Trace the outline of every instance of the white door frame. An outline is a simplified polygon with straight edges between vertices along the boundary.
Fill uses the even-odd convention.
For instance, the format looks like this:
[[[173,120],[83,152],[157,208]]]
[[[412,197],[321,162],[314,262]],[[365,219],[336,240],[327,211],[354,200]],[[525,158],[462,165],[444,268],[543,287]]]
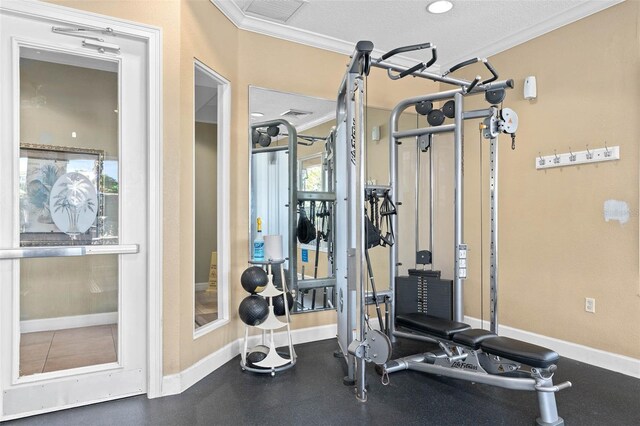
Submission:
[[[147,325],[147,397],[153,398],[162,396],[163,361],[162,298],[163,285],[162,252],[162,179],[163,175],[162,164],[163,155],[162,130],[162,29],[156,27],[46,3],[31,1],[0,0],[0,10],[7,11],[27,16],[53,19],[73,25],[102,28],[107,27],[113,28],[115,32],[145,40],[147,44],[147,58],[149,66],[147,71],[148,91],[147,108],[148,118],[147,129],[149,137],[147,142],[148,160],[148,229],[147,304],[148,308]]]

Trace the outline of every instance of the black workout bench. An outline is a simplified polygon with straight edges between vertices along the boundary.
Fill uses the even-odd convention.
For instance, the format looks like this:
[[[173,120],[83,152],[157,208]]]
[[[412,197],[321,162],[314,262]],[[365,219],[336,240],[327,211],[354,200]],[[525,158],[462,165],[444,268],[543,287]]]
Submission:
[[[501,337],[489,331],[481,329],[472,329],[468,324],[435,317],[418,312],[397,315],[395,319],[396,330],[393,336],[433,342],[438,344],[440,349],[434,351],[390,361],[385,364],[384,371],[388,373],[409,369],[517,390],[537,391],[540,415],[536,421],[537,425],[555,426],[564,424],[563,419],[558,416],[554,392],[570,387],[570,381],[554,386],[552,380],[559,357],[555,351],[539,346],[507,337]]]

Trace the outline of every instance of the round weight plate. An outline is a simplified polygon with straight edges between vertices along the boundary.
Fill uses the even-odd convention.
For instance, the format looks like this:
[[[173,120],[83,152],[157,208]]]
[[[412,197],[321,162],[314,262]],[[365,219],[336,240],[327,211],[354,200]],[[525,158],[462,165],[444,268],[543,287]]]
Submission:
[[[443,112],[442,111],[438,109],[434,109],[428,113],[427,118],[428,123],[432,126],[438,126],[442,124],[445,120],[445,116]]]
[[[493,105],[496,105],[500,103],[505,99],[506,95],[506,90],[502,89],[498,89],[494,90],[489,90],[485,92],[485,97],[486,101]]]
[[[430,101],[422,101],[415,105],[415,109],[418,114],[423,115],[427,115],[433,108],[433,103]]]
[[[454,100],[449,100],[443,105],[442,110],[445,116],[449,118],[454,118],[455,116],[455,104]]]
[[[263,147],[267,147],[270,145],[271,141],[271,137],[267,134],[261,133],[259,137],[259,144]]]
[[[278,135],[280,131],[279,127],[277,126],[271,126],[267,128],[267,134],[272,137],[274,137]]]
[[[254,145],[259,143],[260,134],[257,129],[252,129],[252,142]]]

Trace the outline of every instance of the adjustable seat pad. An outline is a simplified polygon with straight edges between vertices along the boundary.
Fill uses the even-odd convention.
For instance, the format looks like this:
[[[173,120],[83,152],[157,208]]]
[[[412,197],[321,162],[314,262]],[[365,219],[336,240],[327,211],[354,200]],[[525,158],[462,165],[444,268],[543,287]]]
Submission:
[[[429,334],[447,339],[450,339],[453,334],[472,328],[467,324],[429,316],[423,313],[408,313],[406,314],[398,315],[396,318],[396,325],[401,326],[416,331]]]
[[[534,367],[542,368],[546,368],[556,363],[559,359],[559,355],[555,352],[546,348],[506,337],[493,337],[485,340],[481,342],[480,347],[484,352],[491,354]]]
[[[497,337],[497,335],[488,330],[480,329],[469,329],[455,334],[452,340],[455,342],[468,347],[471,347],[476,350],[480,348],[480,344],[485,340],[489,338]]]

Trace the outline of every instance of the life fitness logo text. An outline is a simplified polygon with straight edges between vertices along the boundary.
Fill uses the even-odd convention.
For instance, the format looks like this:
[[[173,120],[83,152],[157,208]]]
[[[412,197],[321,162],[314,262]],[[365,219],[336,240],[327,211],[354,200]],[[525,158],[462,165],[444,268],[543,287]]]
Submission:
[[[451,366],[452,368],[456,368],[470,370],[477,370],[478,368],[476,365],[462,362],[460,361],[455,361]]]
[[[356,165],[356,123],[355,116],[352,120],[351,141],[351,161],[354,166]]]

